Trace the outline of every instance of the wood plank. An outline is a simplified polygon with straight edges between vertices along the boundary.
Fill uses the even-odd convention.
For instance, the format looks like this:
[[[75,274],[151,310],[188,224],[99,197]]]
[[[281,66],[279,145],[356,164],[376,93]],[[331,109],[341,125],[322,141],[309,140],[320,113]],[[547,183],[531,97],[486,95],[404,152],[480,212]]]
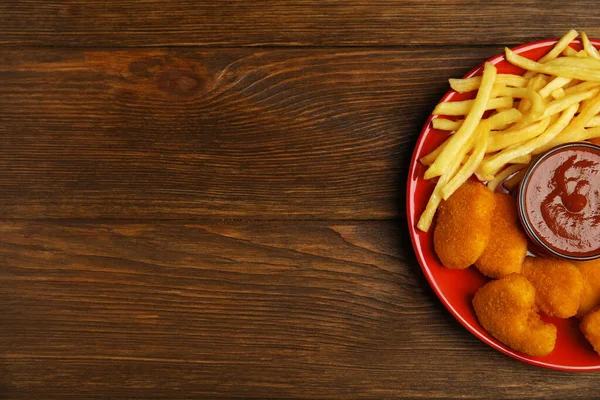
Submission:
[[[560,36],[571,28],[586,30],[593,37],[600,37],[599,18],[596,0],[582,0],[575,2],[530,0],[518,2],[511,1],[439,0],[424,2],[420,0],[357,0],[353,1],[271,0],[258,3],[242,0],[219,1],[107,0],[103,1],[69,0],[57,2],[42,0],[5,0],[0,3],[0,44],[48,46],[183,46],[390,46],[417,45],[503,45],[524,43],[534,40]]]
[[[386,219],[403,215],[404,184],[412,148],[425,119],[447,88],[447,79],[461,74],[501,49],[319,50],[247,50],[241,49],[96,51],[27,49],[0,52],[0,218],[176,218],[327,219]]]
[[[503,355],[483,344],[452,319],[429,289],[414,258],[403,222],[257,224],[249,225],[201,225],[194,223],[121,223],[4,221],[0,225],[0,393],[9,398],[128,398],[135,396],[146,398],[234,398],[450,398],[481,397],[517,399],[590,398],[597,395],[597,375],[559,373],[530,366]]]

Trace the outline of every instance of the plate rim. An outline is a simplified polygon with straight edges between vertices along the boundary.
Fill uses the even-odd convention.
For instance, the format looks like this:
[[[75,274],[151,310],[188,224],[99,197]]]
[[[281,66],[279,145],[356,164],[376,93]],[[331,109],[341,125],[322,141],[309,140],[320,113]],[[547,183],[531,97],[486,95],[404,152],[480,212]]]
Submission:
[[[484,335],[464,318],[453,306],[440,289],[425,259],[423,251],[416,243],[415,206],[412,195],[414,191],[414,182],[411,178],[414,174],[418,162],[417,155],[424,144],[424,139],[427,128],[429,127],[434,116],[430,114],[423,126],[413,149],[407,178],[406,201],[407,223],[412,246],[421,269],[433,291],[444,306],[457,321],[472,334],[484,343],[496,350],[513,358],[528,364],[549,369],[567,372],[587,372],[600,371],[600,358],[597,365],[583,366],[569,366],[533,359],[491,339]],[[518,54],[542,47],[549,47],[558,42],[558,38],[534,41],[513,47],[510,49]],[[481,70],[487,61],[495,65],[506,60],[504,53],[500,53],[482,62],[465,74],[463,78],[473,77]],[[437,104],[450,100],[458,93],[451,89],[440,98]],[[600,47],[600,40],[589,39],[595,47]],[[580,39],[574,39],[571,43],[581,44]]]

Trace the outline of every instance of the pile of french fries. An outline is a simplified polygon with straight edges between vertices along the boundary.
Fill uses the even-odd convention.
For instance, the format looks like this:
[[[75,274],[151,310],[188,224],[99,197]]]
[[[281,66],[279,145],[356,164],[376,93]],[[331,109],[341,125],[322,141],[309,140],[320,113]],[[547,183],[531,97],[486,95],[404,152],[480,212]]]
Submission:
[[[502,183],[508,189],[514,189],[519,183],[532,157],[560,144],[582,141],[600,137],[600,55],[583,32],[580,38],[584,49],[578,52],[568,45],[579,36],[575,30],[571,30],[557,42],[553,49],[536,62],[523,57],[506,48],[506,59],[511,63],[526,70],[523,76],[497,73],[496,67],[490,63],[485,63],[482,76],[463,79],[449,79],[450,85],[458,93],[478,91],[474,100],[439,103],[432,113],[437,117],[432,120],[433,128],[449,131],[450,137],[431,153],[421,158],[420,162],[428,167],[424,175],[425,179],[439,178],[426,207],[416,226],[422,231],[427,232],[431,225],[438,205],[474,174],[492,190]],[[442,116],[456,116],[456,121]]]

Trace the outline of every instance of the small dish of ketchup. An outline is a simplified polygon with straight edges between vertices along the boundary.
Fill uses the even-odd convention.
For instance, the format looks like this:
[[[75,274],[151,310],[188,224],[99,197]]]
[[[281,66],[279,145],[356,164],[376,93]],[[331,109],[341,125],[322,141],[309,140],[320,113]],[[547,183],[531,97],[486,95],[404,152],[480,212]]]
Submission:
[[[572,260],[582,261],[600,258],[600,146],[585,142],[579,142],[556,146],[543,154],[529,166],[520,185],[518,199],[520,220],[528,236],[538,248],[551,255]]]

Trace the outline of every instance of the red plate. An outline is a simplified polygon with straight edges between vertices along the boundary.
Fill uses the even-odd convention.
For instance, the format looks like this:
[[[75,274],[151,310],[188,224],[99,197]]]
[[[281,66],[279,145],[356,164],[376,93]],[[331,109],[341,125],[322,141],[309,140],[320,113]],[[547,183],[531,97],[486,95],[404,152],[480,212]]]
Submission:
[[[578,329],[579,322],[574,318],[564,320],[542,316],[544,320],[558,326],[558,336],[556,346],[552,353],[544,357],[533,357],[511,349],[490,336],[477,321],[471,302],[475,291],[489,280],[484,277],[473,267],[460,271],[447,269],[442,266],[433,250],[432,229],[427,234],[416,229],[416,224],[434,187],[434,183],[422,179],[425,169],[417,160],[436,148],[447,136],[446,132],[433,129],[431,115],[423,128],[413,153],[409,173],[407,189],[407,212],[410,236],[417,258],[428,281],[440,300],[456,319],[477,337],[492,347],[514,358],[537,366],[566,371],[591,371],[600,370],[600,356],[595,353]],[[546,40],[520,46],[514,49],[516,53],[533,60],[538,60],[552,48],[557,40]],[[507,62],[502,54],[487,60],[495,65],[500,73],[523,74],[523,70]],[[462,100],[473,98],[473,93],[461,94],[450,90],[440,101],[444,102]],[[483,64],[467,74],[465,78],[482,74]],[[581,49],[580,41],[576,41],[570,45],[577,50]],[[592,41],[595,47],[600,47],[600,41]]]

